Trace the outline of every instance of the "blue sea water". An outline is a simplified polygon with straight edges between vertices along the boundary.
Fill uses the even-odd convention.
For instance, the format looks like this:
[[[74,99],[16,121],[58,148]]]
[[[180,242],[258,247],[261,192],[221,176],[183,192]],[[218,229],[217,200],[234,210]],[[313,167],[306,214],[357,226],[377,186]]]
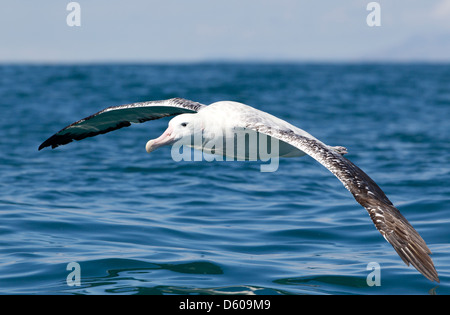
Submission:
[[[450,294],[450,206],[450,65],[392,64],[260,64],[206,63],[201,64],[145,65],[0,65],[0,175],[0,294],[385,294]],[[109,106],[179,96],[206,104],[221,100],[239,101],[271,113],[296,125],[328,144],[345,146],[350,153],[346,156],[370,175],[428,243],[441,283],[430,282],[412,267],[407,267],[375,228],[367,213],[333,175],[310,157],[282,159],[276,172],[260,173],[260,162],[172,161],[169,146],[146,154],[145,143],[165,131],[169,119],[148,122],[50,150],[36,150],[42,141],[67,125]],[[379,264],[380,286],[369,286],[367,265],[372,262]],[[72,286],[72,269],[66,270],[70,262],[79,263],[80,286]]]

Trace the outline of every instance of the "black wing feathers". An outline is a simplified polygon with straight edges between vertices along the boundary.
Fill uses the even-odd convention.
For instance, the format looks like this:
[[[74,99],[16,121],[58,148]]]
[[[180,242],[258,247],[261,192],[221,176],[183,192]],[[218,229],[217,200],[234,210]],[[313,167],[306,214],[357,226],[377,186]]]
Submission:
[[[372,220],[376,227],[385,239],[390,243],[401,258],[407,265],[411,264],[428,279],[439,282],[438,274],[430,257],[431,252],[422,238],[418,233],[386,196],[379,186],[364,172],[350,161],[337,152],[313,139],[298,135],[291,131],[286,131],[263,127],[255,126],[253,129],[271,136],[295,146],[312,157],[332,172],[352,194],[357,202],[363,206],[368,212]]]
[[[53,148],[72,142],[74,140],[79,140],[107,133],[121,128],[130,126],[133,123],[140,123],[165,117],[178,115],[184,113],[195,113],[205,106],[199,103],[179,98],[176,98],[167,100],[143,102],[109,107],[105,109],[69,125],[58,132],[45,141],[39,146],[39,150],[50,146]]]

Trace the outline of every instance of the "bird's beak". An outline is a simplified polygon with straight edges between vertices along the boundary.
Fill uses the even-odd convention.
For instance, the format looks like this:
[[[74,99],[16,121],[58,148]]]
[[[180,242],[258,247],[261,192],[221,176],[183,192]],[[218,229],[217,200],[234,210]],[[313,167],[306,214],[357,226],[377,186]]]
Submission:
[[[146,145],[146,149],[147,153],[149,153],[164,145],[168,145],[173,143],[175,142],[174,137],[173,133],[172,135],[173,130],[171,126],[169,126],[163,134],[159,137],[155,139],[148,141]]]

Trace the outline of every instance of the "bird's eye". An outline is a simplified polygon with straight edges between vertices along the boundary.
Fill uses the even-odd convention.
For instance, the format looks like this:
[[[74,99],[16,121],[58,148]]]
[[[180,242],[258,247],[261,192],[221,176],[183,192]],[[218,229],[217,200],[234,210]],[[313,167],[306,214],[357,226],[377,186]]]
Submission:
[[[182,125],[180,126],[186,127],[188,123],[184,122],[180,124]]]

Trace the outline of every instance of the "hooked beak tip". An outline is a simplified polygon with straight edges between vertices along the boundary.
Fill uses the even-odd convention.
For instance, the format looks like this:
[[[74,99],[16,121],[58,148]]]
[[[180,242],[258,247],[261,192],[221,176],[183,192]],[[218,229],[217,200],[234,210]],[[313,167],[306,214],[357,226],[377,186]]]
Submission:
[[[153,146],[154,140],[149,140],[146,144],[145,148],[147,152],[147,153],[151,153],[155,148]]]
[[[155,150],[159,147],[165,145],[171,144],[174,140],[172,136],[172,128],[169,126],[167,130],[159,137],[155,139],[147,141],[146,148],[147,153],[149,153]]]

